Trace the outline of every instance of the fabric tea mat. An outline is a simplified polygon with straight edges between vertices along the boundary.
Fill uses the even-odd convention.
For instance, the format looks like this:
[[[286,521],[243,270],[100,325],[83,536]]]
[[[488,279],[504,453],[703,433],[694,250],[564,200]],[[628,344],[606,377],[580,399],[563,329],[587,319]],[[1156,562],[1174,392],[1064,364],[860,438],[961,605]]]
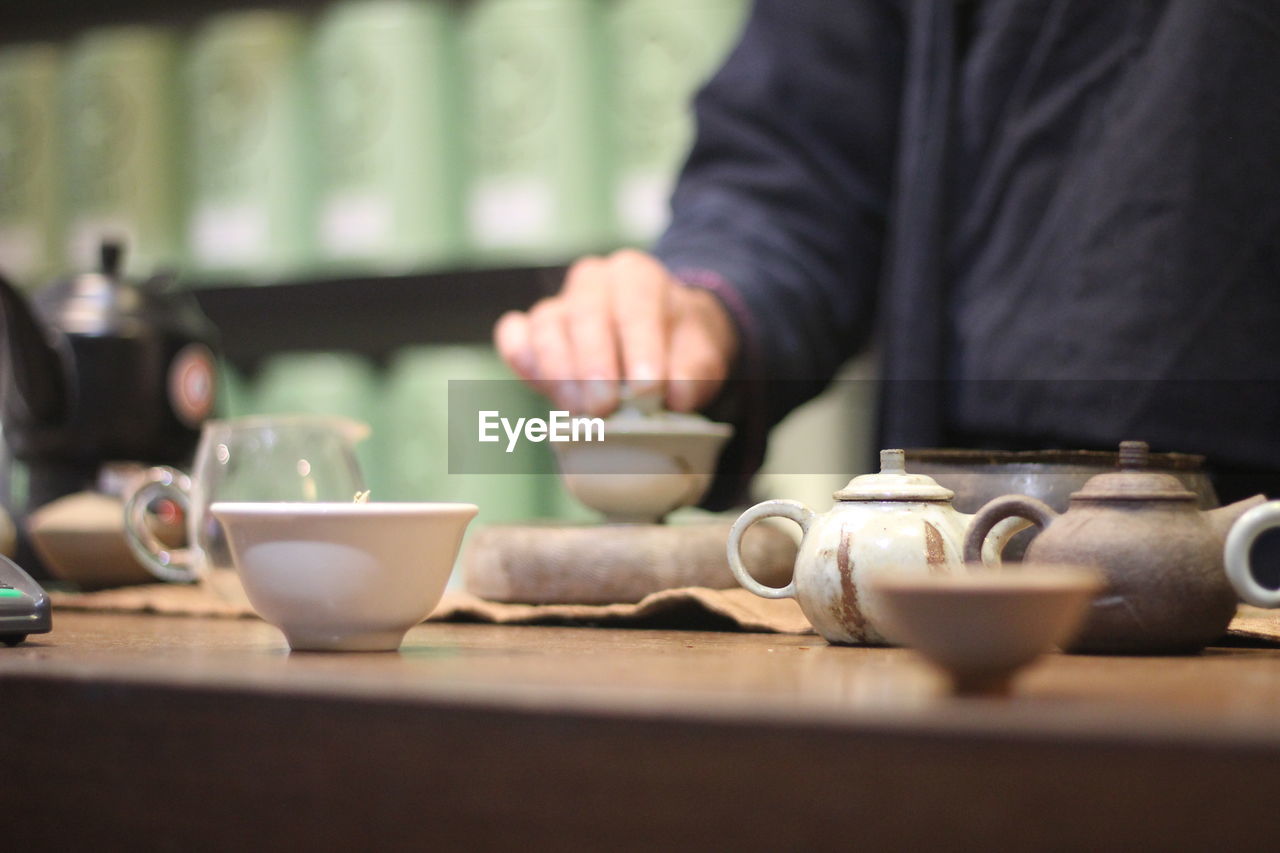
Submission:
[[[461,591],[447,591],[428,621],[483,622],[499,624],[537,624],[654,627],[804,634],[813,630],[793,599],[765,600],[742,589],[715,590],[699,586],[654,592],[635,604],[584,605],[536,605],[490,602]],[[169,584],[151,584],[84,593],[50,592],[54,609],[131,612],[212,617],[254,617],[246,600],[205,587]],[[1267,610],[1242,604],[1230,627],[1227,642],[1234,645],[1280,645],[1280,610]]]
[[[466,621],[517,624],[593,625],[603,627],[640,627],[697,630],[717,630],[801,634],[814,631],[794,600],[769,600],[758,597],[744,589],[712,589],[704,587],[685,587],[651,593],[635,603],[599,605],[565,604],[516,604],[487,601],[465,592],[449,592],[428,619],[444,621]]]
[[[664,627],[676,629],[766,632],[801,634],[813,631],[794,600],[764,600],[742,589],[713,589],[702,587],[687,587],[652,593],[636,603],[599,605],[534,605],[491,602],[462,591],[448,591],[427,620],[511,624],[536,624]],[[212,586],[152,584],[89,592],[50,592],[55,610],[70,610],[133,612],[210,617],[252,617],[256,615],[241,592],[223,581]]]
[[[1251,605],[1241,604],[1229,628],[1228,637],[1234,640],[1251,641],[1265,641],[1270,644],[1280,644],[1280,609],[1274,610],[1259,608]]]
[[[214,617],[255,617],[254,612],[240,589],[228,592],[232,584],[224,583],[209,586],[165,583],[126,586],[86,592],[50,591],[49,597],[54,609],[111,612],[153,613],[163,615]]]

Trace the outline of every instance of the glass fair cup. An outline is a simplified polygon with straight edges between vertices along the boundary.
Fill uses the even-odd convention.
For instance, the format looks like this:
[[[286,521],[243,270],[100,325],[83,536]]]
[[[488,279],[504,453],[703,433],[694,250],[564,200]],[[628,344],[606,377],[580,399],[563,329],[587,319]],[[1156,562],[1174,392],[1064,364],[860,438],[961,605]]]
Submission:
[[[243,598],[222,527],[208,509],[214,501],[293,502],[351,501],[366,486],[355,452],[355,444],[369,435],[369,426],[346,418],[316,415],[272,415],[208,421],[204,426],[190,474],[164,465],[150,468],[125,503],[125,533],[130,546],[143,565],[159,580],[182,583],[200,582],[231,601]],[[172,501],[181,511],[186,523],[186,545],[174,548],[158,538],[148,522],[150,508],[164,500]]]

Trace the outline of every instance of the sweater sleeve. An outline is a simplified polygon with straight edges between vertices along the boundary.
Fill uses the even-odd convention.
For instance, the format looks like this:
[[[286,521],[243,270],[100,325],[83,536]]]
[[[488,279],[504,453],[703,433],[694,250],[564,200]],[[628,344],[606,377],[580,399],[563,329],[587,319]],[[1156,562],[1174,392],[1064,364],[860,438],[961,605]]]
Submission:
[[[830,0],[757,0],[739,43],[725,63],[694,99],[697,136],[672,198],[672,221],[654,252],[685,283],[714,291],[734,319],[743,346],[723,403],[740,432],[721,462],[723,474],[709,504],[724,504],[737,497],[763,459],[766,432],[791,409],[820,392],[841,364],[868,341],[875,307],[894,163],[905,47],[903,12],[896,3],[883,0],[837,3]]]

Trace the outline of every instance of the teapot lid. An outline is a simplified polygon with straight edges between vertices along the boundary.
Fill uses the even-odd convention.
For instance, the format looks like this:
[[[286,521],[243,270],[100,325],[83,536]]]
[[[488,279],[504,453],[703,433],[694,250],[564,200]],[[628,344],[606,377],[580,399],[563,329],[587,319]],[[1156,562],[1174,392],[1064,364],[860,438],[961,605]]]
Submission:
[[[188,293],[169,291],[172,277],[164,273],[136,283],[126,278],[124,272],[124,245],[117,241],[106,238],[99,246],[100,265],[98,271],[75,274],[41,289],[33,299],[36,312],[44,322],[61,331],[74,335],[95,336],[136,335],[138,329],[167,323],[187,330],[191,336],[207,337],[207,322],[202,315],[193,318],[190,313],[198,309]]]
[[[833,497],[839,501],[952,501],[954,492],[940,485],[931,477],[921,474],[910,474],[905,471],[905,452],[900,449],[886,449],[880,451],[881,472],[874,474],[866,474],[855,477],[844,487],[834,493]]]
[[[1119,447],[1118,470],[1093,476],[1084,484],[1083,488],[1070,496],[1072,500],[1129,500],[1133,501],[1166,500],[1194,501],[1196,497],[1180,480],[1170,474],[1149,470],[1149,445],[1144,441],[1123,441]]]

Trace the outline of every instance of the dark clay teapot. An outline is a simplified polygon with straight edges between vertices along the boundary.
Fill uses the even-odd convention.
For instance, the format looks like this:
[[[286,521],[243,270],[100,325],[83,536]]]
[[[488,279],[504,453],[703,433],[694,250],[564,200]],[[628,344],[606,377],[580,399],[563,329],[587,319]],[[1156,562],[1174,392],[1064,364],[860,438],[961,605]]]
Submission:
[[[1265,501],[1261,495],[1213,510],[1201,511],[1196,507],[1196,496],[1171,475],[1147,471],[1148,445],[1133,441],[1120,444],[1119,471],[1096,475],[1071,496],[1068,510],[1060,515],[1041,501],[1018,494],[993,499],[977,512],[966,536],[965,560],[978,561],[986,533],[1004,519],[1021,516],[1041,528],[1026,550],[1027,561],[1095,565],[1104,572],[1108,588],[1093,601],[1071,651],[1146,654],[1196,652],[1224,634],[1236,610],[1237,597],[1223,569],[1223,545],[1229,529],[1245,511]]]

